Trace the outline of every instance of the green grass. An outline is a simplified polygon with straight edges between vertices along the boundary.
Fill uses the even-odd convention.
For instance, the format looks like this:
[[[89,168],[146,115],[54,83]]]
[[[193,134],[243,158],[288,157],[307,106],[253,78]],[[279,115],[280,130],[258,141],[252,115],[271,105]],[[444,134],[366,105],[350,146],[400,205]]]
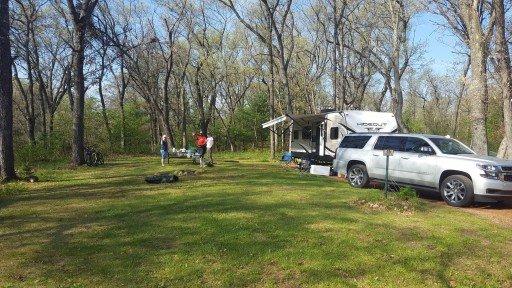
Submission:
[[[374,190],[356,190],[335,179],[300,174],[296,171],[265,160],[261,153],[224,155],[216,167],[207,169],[176,184],[148,185],[143,180],[144,175],[178,169],[198,169],[188,160],[172,160],[171,167],[161,168],[156,157],[121,158],[99,168],[68,169],[66,165],[38,167],[37,172],[43,182],[35,184],[9,184],[0,191],[0,287],[117,287],[121,286],[172,287],[320,286],[325,287],[421,287],[474,286],[506,287],[512,285],[512,231],[457,209],[420,200],[422,208],[412,213],[389,210],[372,210],[353,204],[361,197],[371,198],[381,191]],[[227,162],[228,157],[238,157],[239,162]]]

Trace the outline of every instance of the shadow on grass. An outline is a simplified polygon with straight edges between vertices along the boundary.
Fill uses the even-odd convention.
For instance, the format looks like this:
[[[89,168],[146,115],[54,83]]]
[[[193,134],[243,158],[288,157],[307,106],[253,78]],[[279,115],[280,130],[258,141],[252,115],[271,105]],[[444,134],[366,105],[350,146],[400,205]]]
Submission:
[[[366,214],[348,204],[347,197],[358,193],[349,189],[347,184],[330,179],[306,175],[267,164],[224,163],[191,179],[187,179],[175,185],[147,185],[140,174],[155,170],[150,166],[133,166],[108,175],[106,171],[97,171],[86,177],[91,183],[77,184],[72,181],[62,181],[51,187],[42,187],[12,199],[9,205],[27,206],[44,203],[49,211],[39,211],[40,215],[29,212],[7,215],[0,218],[12,231],[0,234],[0,243],[15,243],[10,247],[15,251],[27,251],[21,267],[32,267],[32,279],[48,279],[51,283],[82,284],[88,286],[209,286],[288,285],[293,286],[330,284],[351,285],[372,277],[386,277],[385,272],[394,273],[401,271],[420,283],[433,279],[445,287],[450,285],[445,267],[451,267],[455,258],[469,256],[478,248],[477,244],[455,237],[445,237],[445,233],[457,234],[455,227],[441,233],[418,227],[413,231],[409,226],[381,219],[379,214]],[[179,163],[175,167],[190,167],[188,163]],[[51,205],[61,205],[56,213]],[[432,264],[425,269],[424,262]]]

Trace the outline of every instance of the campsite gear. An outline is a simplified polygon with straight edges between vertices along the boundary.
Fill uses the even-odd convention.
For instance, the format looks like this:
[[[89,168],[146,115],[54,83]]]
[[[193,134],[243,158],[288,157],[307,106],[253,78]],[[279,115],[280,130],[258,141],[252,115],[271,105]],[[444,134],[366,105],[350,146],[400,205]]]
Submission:
[[[326,176],[330,176],[331,172],[331,170],[329,166],[313,165],[311,165],[310,172],[311,174],[315,175]]]
[[[293,160],[292,153],[290,152],[286,152],[284,153],[283,154],[281,160],[282,161],[288,164],[292,162]]]
[[[171,183],[176,182],[180,179],[176,175],[168,173],[159,173],[161,174],[153,175],[145,177],[145,181],[150,184],[154,184]]]
[[[104,164],[103,154],[102,156],[101,152],[97,151],[90,147],[85,147],[84,150],[84,157],[85,163],[89,166],[96,166]]]
[[[301,172],[308,172],[310,170],[312,163],[314,163],[312,159],[306,158],[302,158],[299,163],[299,165],[298,167]]]
[[[285,128],[282,133],[289,133],[291,138],[289,150],[294,158],[303,158],[308,154],[316,154],[316,162],[327,163],[331,164],[335,156],[335,152],[344,136],[350,133],[371,132],[397,132],[398,126],[395,118],[392,113],[365,111],[348,110],[342,111],[324,110],[321,114],[303,115],[294,115],[286,114],[262,124],[262,128],[269,128],[272,132],[277,133],[273,128],[276,124],[283,123]]]

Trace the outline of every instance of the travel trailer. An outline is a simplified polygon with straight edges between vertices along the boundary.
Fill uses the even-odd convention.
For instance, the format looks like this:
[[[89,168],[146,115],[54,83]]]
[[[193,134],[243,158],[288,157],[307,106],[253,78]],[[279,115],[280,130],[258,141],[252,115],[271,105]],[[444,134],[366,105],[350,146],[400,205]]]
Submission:
[[[323,111],[319,114],[303,115],[284,115],[270,121],[262,124],[262,127],[271,129],[276,124],[284,123],[286,132],[292,130],[290,150],[294,158],[314,157],[318,162],[331,163],[335,156],[335,152],[344,136],[349,133],[376,132],[397,132],[398,126],[395,118],[392,113],[365,111],[348,110],[344,111],[334,111]]]

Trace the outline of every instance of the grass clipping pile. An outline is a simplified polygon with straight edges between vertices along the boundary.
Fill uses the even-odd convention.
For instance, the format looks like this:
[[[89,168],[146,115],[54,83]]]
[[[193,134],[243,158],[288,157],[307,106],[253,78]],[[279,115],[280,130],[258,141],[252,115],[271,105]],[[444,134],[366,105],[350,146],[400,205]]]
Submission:
[[[360,208],[365,211],[370,212],[374,211],[379,212],[390,211],[394,211],[405,214],[411,214],[417,211],[425,209],[415,190],[409,187],[403,187],[395,192],[389,192],[387,197],[382,193],[372,193],[359,198],[352,202],[353,205]]]

